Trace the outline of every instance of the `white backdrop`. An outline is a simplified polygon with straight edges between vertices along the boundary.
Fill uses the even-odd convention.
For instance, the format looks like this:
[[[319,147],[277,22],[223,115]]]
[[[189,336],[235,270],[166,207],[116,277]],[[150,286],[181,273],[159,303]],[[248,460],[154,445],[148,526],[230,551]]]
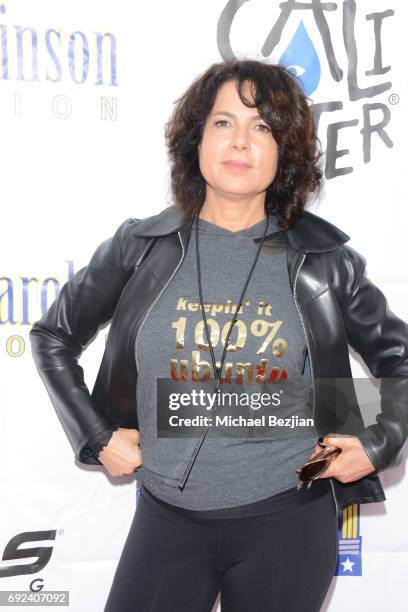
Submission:
[[[127,216],[144,217],[158,212],[171,202],[168,167],[163,132],[175,100],[207,65],[233,55],[283,63],[301,75],[315,109],[320,109],[319,134],[325,152],[325,189],[309,209],[334,223],[351,236],[350,244],[367,258],[369,277],[383,290],[393,311],[408,322],[408,274],[406,266],[407,191],[405,166],[407,133],[406,104],[408,89],[406,74],[408,6],[401,0],[340,1],[326,4],[321,16],[309,9],[297,10],[293,3],[264,0],[136,3],[68,0],[13,0],[0,5],[1,40],[0,97],[2,211],[0,301],[1,324],[0,549],[5,552],[0,563],[0,590],[69,590],[72,612],[102,612],[136,504],[135,477],[110,478],[102,468],[74,463],[74,454],[34,366],[28,338],[29,329],[55,297],[55,290],[87,263],[94,250]],[[405,583],[408,567],[408,534],[405,509],[408,502],[405,453],[401,465],[381,474],[387,502],[352,507],[340,522],[340,552],[355,539],[357,555],[343,554],[322,610],[333,612],[367,607],[373,612],[407,609]],[[80,359],[89,389],[93,387],[108,331],[105,327]],[[360,359],[351,354],[355,376],[368,375]],[[15,549],[40,548],[18,559]],[[98,36],[105,35],[98,53]]]

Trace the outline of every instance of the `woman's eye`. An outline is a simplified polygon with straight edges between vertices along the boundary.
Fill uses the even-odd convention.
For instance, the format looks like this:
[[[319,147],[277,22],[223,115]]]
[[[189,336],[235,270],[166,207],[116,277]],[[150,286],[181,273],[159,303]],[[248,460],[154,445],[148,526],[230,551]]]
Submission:
[[[271,131],[269,127],[267,125],[263,124],[257,124],[257,128],[258,126],[264,129],[260,131],[266,130],[268,132],[270,132]],[[218,120],[213,124],[217,126],[220,124],[224,124],[228,123],[227,120]]]

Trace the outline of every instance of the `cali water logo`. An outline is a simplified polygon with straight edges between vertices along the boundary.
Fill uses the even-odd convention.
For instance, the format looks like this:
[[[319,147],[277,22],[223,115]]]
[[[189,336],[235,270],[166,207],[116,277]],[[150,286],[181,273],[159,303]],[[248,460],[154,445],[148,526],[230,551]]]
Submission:
[[[275,49],[285,38],[285,28],[290,17],[309,13],[313,17],[319,37],[326,57],[321,58],[303,20],[299,19],[296,31],[275,63],[286,67],[297,77],[306,96],[319,93],[322,74],[328,73],[335,83],[345,82],[346,87],[339,89],[334,86],[328,91],[339,92],[339,99],[320,101],[311,105],[317,129],[322,115],[328,113],[325,177],[329,179],[354,172],[353,166],[337,166],[338,160],[351,152],[351,148],[337,149],[338,139],[345,140],[351,129],[357,129],[361,135],[362,158],[364,163],[371,161],[371,145],[392,147],[393,143],[386,129],[391,117],[390,107],[399,102],[399,94],[391,93],[386,101],[371,100],[393,87],[390,80],[377,81],[392,69],[383,65],[383,48],[382,33],[385,20],[395,14],[392,8],[366,14],[365,19],[372,27],[367,31],[371,34],[372,62],[368,69],[359,68],[368,86],[360,86],[358,79],[358,42],[355,35],[356,0],[344,0],[340,11],[337,3],[312,0],[308,3],[289,0],[278,4],[280,11],[261,47],[262,57],[271,57]],[[256,11],[257,0],[228,0],[217,22],[217,43],[221,56],[225,60],[235,57],[230,41],[230,32],[236,20],[236,28],[245,27],[245,20],[239,21],[239,12],[242,6],[250,1]],[[333,13],[331,22],[336,21],[337,30],[342,33],[347,65],[344,71],[336,57],[336,51],[326,13]],[[353,102],[367,99],[360,107],[347,105],[347,112],[360,112],[360,117],[344,118],[344,103]],[[365,47],[369,44],[366,37],[364,43]],[[369,82],[375,78],[375,85]]]

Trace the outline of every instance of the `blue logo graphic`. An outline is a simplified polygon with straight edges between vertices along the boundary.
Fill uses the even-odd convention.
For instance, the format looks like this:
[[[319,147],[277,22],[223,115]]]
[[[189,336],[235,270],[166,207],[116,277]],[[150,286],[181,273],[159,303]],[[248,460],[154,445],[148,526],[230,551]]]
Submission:
[[[304,25],[303,21],[301,21],[289,45],[280,58],[278,63],[288,69],[296,76],[298,77],[302,85],[303,90],[306,96],[310,96],[316,89],[319,83],[321,75],[321,67],[318,55]]]
[[[361,553],[362,543],[362,537],[360,534],[360,508],[359,504],[352,504],[346,508],[338,519],[339,551],[336,570],[334,575],[341,576],[362,576],[362,557]]]

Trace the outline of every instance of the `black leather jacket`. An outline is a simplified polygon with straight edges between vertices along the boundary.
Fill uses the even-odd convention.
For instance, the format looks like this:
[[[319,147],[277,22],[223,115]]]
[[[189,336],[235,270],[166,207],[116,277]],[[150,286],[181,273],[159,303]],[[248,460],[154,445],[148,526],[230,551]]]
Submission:
[[[351,238],[337,227],[307,210],[291,230],[286,231],[288,272],[296,306],[303,324],[308,350],[308,367],[315,425],[320,435],[339,432],[358,436],[376,471],[356,481],[343,483],[334,478],[329,478],[338,513],[352,503],[366,503],[386,500],[378,473],[396,462],[408,434],[408,325],[389,310],[385,296],[365,275],[366,259],[345,243]],[[74,447],[76,459],[85,464],[102,464],[97,458],[97,449],[103,447],[116,427],[138,428],[136,400],[137,369],[135,361],[135,338],[141,324],[182,263],[187,248],[191,225],[178,205],[171,205],[158,214],[143,219],[127,218],[111,237],[100,244],[87,266],[79,270],[62,288],[59,295],[40,320],[34,323],[29,335],[35,363],[53,404]],[[375,424],[365,427],[353,386],[348,344],[360,354],[373,376],[380,379],[381,412],[377,415]],[[86,385],[78,358],[99,329],[110,321],[111,323],[100,368],[91,395]],[[352,401],[348,403],[347,412],[338,407],[333,411],[327,401],[327,387],[321,381],[334,378],[350,379]],[[180,487],[184,484],[195,457],[199,440],[185,468]]]

